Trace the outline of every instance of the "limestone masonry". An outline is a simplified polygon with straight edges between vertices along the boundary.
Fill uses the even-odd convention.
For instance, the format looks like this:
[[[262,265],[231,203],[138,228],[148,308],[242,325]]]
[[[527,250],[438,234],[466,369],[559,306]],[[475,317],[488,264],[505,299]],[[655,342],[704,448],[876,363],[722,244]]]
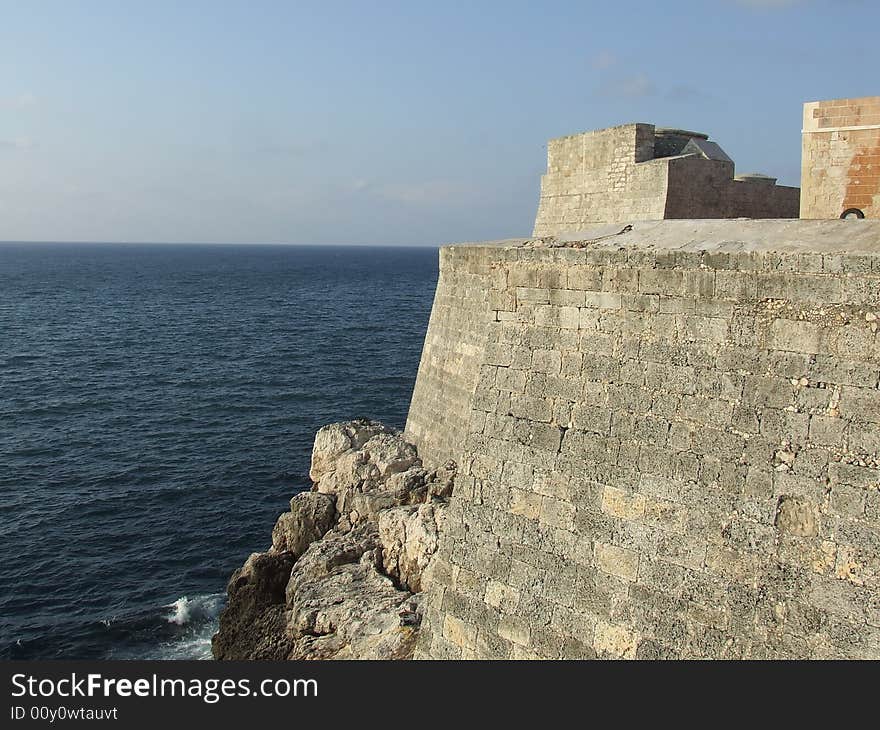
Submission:
[[[518,241],[442,248],[438,285],[406,433],[427,462],[456,461],[459,469],[436,555],[422,581],[426,610],[415,656],[439,658],[880,657],[880,340],[880,221],[662,221],[638,224],[616,236],[612,225],[553,241]]]
[[[545,236],[581,230],[592,224],[644,220],[702,218],[797,218],[799,213],[799,188],[776,186],[774,178],[763,175],[734,176],[734,163],[717,144],[701,133],[657,128],[649,124],[629,124],[555,139],[549,141],[547,173],[542,176],[540,199],[533,236]]]
[[[807,103],[804,107],[802,173],[802,191],[800,217],[805,218],[836,218],[848,211],[853,215],[870,218],[880,218],[880,96]]]

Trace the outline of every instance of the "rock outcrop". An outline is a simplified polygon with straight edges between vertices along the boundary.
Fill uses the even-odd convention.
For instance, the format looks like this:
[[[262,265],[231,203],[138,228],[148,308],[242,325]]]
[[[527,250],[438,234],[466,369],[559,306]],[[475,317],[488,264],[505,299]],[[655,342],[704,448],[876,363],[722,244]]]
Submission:
[[[375,421],[359,420],[325,426],[316,435],[311,464],[312,490],[292,497],[290,511],[280,516],[272,532],[272,545],[266,553],[253,553],[231,578],[227,587],[228,601],[212,644],[215,659],[408,659],[413,653],[422,616],[420,594],[423,576],[436,550],[454,480],[455,465],[451,462],[441,468],[429,469],[423,465],[416,448],[397,432]]]

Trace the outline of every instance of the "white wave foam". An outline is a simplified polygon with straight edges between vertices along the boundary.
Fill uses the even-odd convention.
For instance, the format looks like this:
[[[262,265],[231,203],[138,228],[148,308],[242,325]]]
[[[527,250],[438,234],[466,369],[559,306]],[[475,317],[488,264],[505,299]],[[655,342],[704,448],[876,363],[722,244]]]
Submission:
[[[137,657],[141,659],[180,660],[212,660],[211,647],[211,639],[217,628],[217,618],[225,600],[225,593],[197,595],[192,598],[182,596],[172,603],[163,606],[168,612],[165,617],[168,623],[186,627],[181,635],[172,640],[163,642]]]
[[[182,596],[172,603],[162,607],[166,609],[171,609],[170,615],[166,616],[166,620],[171,623],[182,626],[192,621],[206,621],[216,618],[222,605],[224,594],[219,593],[196,596],[192,600],[186,596]]]
[[[145,658],[163,660],[209,660],[213,659],[211,648],[211,639],[217,626],[211,625],[205,627],[193,637],[183,640],[161,644]]]

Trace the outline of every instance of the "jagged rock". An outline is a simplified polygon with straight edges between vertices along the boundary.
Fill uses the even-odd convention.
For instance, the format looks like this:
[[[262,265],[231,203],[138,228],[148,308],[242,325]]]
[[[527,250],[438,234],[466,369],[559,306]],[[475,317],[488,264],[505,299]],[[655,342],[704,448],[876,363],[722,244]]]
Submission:
[[[346,489],[355,488],[361,491],[375,490],[391,475],[405,471],[412,466],[421,464],[414,446],[389,430],[375,433],[382,425],[375,422],[362,422],[369,425],[345,428],[332,427],[321,439],[320,449],[317,438],[313,454],[310,475],[320,477],[315,480],[319,493],[336,494]],[[347,438],[349,445],[346,449],[342,446]],[[371,432],[375,434],[364,440]]]
[[[382,574],[378,568],[381,552],[376,525],[370,521],[345,534],[331,533],[311,547],[294,567],[287,588],[287,627],[292,643],[288,659],[328,658],[356,658],[365,659],[410,658],[415,645],[415,629],[401,622],[401,609],[412,597],[408,591],[398,589],[390,578]]]
[[[353,523],[360,519],[374,520],[381,511],[407,503],[408,492],[396,492],[388,491],[374,485],[369,485],[365,492],[362,487],[357,487],[341,490],[337,498],[337,503],[340,513],[347,516],[349,520]]]
[[[379,482],[379,472],[377,466],[370,462],[368,455],[361,450],[343,452],[335,461],[335,468],[326,472],[316,484],[317,491],[325,494],[336,495],[349,488],[368,489],[377,486]]]
[[[439,497],[443,499],[448,499],[452,494],[454,486],[454,482],[457,466],[454,461],[448,461],[441,467],[434,470],[429,476],[427,494],[428,497]]]
[[[392,474],[386,479],[384,487],[386,491],[403,495],[410,502],[424,501],[427,494],[427,488],[426,484],[430,472],[421,466],[413,466],[406,470]]]
[[[283,659],[289,654],[291,642],[284,632],[284,616],[285,590],[295,558],[292,553],[253,553],[242,567],[234,572],[227,586],[228,602],[220,616],[218,632],[212,637],[212,651],[215,659]]]
[[[386,433],[375,436],[365,443],[361,450],[367,455],[370,462],[375,465],[380,476],[384,479],[391,475],[405,471],[414,465],[421,464],[415,446],[396,435]]]
[[[338,458],[345,452],[358,449],[376,435],[391,432],[389,428],[380,422],[362,419],[358,420],[324,426],[317,432],[313,448],[309,478],[315,483],[319,483],[324,476],[335,469]]]
[[[295,598],[295,592],[310,580],[317,580],[327,576],[340,566],[358,562],[367,553],[373,554],[380,546],[376,523],[366,522],[356,528],[346,532],[332,531],[323,539],[312,544],[299,560],[290,575],[285,591],[286,599],[289,605]]]
[[[337,510],[353,524],[359,519],[374,519],[383,511],[400,505],[416,503],[424,501],[428,492],[426,484],[427,472],[420,466],[411,466],[402,471],[403,465],[414,460],[420,463],[413,447],[411,451],[401,449],[397,452],[402,456],[396,465],[385,462],[386,471],[383,477],[380,471],[380,466],[372,461],[373,455],[369,450],[372,439],[362,451],[354,452],[372,469],[371,478],[360,480],[342,468],[333,473],[337,476],[347,472],[349,479],[345,486],[336,486]],[[344,461],[350,457],[346,454],[339,458]]]
[[[336,522],[336,509],[333,499],[325,495],[314,492],[304,492],[293,497],[290,502],[290,512],[283,513],[279,518],[272,532],[272,551],[277,552],[288,552],[299,558],[313,542],[320,539]]]
[[[435,551],[445,517],[445,499],[451,494],[455,473],[454,462],[437,469],[424,468],[415,447],[393,430],[375,421],[359,420],[323,427],[316,435],[311,464],[312,491],[296,495],[291,501],[291,511],[280,516],[273,530],[270,551],[252,555],[229,581],[228,598],[212,648],[217,659],[322,659],[327,658],[410,659],[416,644],[422,613],[419,592]]]
[[[420,592],[422,575],[438,547],[439,534],[445,521],[445,508],[439,503],[426,503],[416,506],[407,506],[386,510],[378,516],[379,539],[382,545],[383,570],[401,585],[411,591]]]

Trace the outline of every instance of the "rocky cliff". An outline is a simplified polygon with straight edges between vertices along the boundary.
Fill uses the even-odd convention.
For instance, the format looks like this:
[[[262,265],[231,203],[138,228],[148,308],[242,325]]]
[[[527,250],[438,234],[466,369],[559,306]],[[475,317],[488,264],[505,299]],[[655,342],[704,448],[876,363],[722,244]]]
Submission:
[[[212,645],[215,659],[408,659],[414,652],[422,617],[421,589],[423,577],[435,553],[453,485],[455,464],[431,470],[424,466],[415,447],[395,431],[378,422],[361,420],[325,426],[316,434],[310,470],[312,489],[292,497],[289,511],[280,516],[272,532],[272,546],[265,552],[252,554],[232,576],[227,586],[228,600]]]

